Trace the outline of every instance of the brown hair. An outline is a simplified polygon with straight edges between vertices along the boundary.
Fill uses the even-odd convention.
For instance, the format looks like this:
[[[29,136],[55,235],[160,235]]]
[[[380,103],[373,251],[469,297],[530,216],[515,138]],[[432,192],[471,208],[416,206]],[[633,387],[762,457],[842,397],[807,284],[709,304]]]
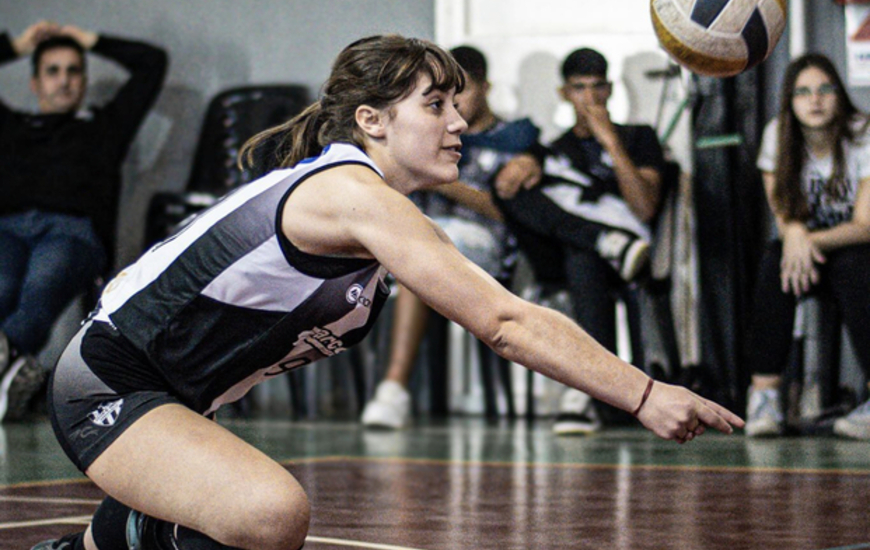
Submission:
[[[240,151],[240,163],[253,167],[256,159],[265,159],[266,169],[291,167],[303,159],[319,154],[325,146],[338,141],[354,144],[362,148],[364,144],[363,135],[355,120],[356,109],[363,104],[378,109],[383,109],[408,96],[413,91],[420,73],[430,76],[432,89],[461,91],[465,83],[464,73],[450,54],[429,41],[391,34],[367,37],[350,44],[336,58],[329,78],[323,86],[320,99],[288,122],[264,131],[251,138]]]
[[[817,68],[827,75],[834,86],[837,98],[835,115],[831,123],[832,129],[834,170],[826,186],[829,193],[834,196],[840,196],[844,192],[842,184],[845,178],[845,167],[843,145],[844,140],[853,140],[855,136],[851,125],[859,112],[849,97],[834,65],[826,56],[815,53],[808,53],[791,62],[786,71],[783,83],[778,120],[778,147],[773,198],[775,210],[787,220],[806,221],[810,215],[804,192],[800,184],[800,175],[807,159],[806,146],[800,123],[796,117],[792,107],[792,102],[796,81],[801,72],[811,67]]]

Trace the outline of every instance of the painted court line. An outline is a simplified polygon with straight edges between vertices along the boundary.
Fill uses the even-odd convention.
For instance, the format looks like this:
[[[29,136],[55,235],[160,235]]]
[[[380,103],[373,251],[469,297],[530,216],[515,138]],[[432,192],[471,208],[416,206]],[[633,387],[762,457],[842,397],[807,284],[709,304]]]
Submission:
[[[309,536],[305,538],[307,542],[329,544],[340,546],[344,546],[374,550],[422,550],[413,548],[407,547],[364,542],[323,537]]]
[[[48,504],[100,505],[102,501],[101,499],[62,498],[56,497],[31,497],[9,496],[0,496],[0,501],[11,502],[18,502]]]
[[[60,524],[73,524],[77,525],[82,524],[87,525],[90,521],[93,515],[89,515],[85,516],[74,516],[57,518],[53,518],[15,522],[0,523],[0,530],[31,527],[35,527]]]

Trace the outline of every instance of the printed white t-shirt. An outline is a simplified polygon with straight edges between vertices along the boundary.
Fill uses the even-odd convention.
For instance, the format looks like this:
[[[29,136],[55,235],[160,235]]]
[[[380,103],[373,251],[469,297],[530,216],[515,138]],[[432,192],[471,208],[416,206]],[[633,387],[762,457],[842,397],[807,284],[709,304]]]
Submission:
[[[870,176],[870,137],[866,134],[858,136],[854,142],[845,141],[843,147],[846,166],[844,186],[845,190],[841,197],[831,197],[826,188],[833,171],[833,154],[823,158],[818,158],[807,152],[807,158],[801,174],[801,184],[807,199],[810,215],[807,225],[809,229],[820,229],[834,227],[851,220],[860,182]],[[777,139],[778,120],[774,117],[765,128],[757,162],[757,167],[764,172],[775,172],[776,168],[778,146]],[[863,125],[863,121],[856,121],[856,133]]]

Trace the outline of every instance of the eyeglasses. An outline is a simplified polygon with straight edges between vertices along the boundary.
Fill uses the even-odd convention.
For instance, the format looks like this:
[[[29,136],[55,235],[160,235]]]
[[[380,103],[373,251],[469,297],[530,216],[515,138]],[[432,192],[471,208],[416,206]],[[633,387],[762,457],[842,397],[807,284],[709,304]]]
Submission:
[[[836,93],[837,87],[833,84],[827,83],[829,84],[823,84],[814,90],[812,88],[803,86],[801,87],[796,87],[793,91],[792,96],[795,98],[808,98],[815,94],[822,96],[828,96]]]

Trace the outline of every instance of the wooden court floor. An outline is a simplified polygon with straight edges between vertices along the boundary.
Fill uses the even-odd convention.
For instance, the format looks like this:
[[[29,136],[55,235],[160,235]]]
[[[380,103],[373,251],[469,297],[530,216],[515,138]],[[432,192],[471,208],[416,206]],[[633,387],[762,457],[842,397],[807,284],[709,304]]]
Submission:
[[[547,421],[488,423],[479,419],[457,419],[422,423],[398,433],[364,431],[355,422],[226,421],[227,427],[280,461],[302,482],[312,500],[313,518],[306,550],[566,549],[817,550],[870,549],[870,444],[821,436],[751,441],[738,434],[729,437],[709,434],[685,446],[660,441],[639,428],[617,428],[586,438],[555,437]],[[0,436],[0,549],[28,549],[38,541],[83,528],[103,494],[70,466],[55,442],[47,422],[3,425]]]

